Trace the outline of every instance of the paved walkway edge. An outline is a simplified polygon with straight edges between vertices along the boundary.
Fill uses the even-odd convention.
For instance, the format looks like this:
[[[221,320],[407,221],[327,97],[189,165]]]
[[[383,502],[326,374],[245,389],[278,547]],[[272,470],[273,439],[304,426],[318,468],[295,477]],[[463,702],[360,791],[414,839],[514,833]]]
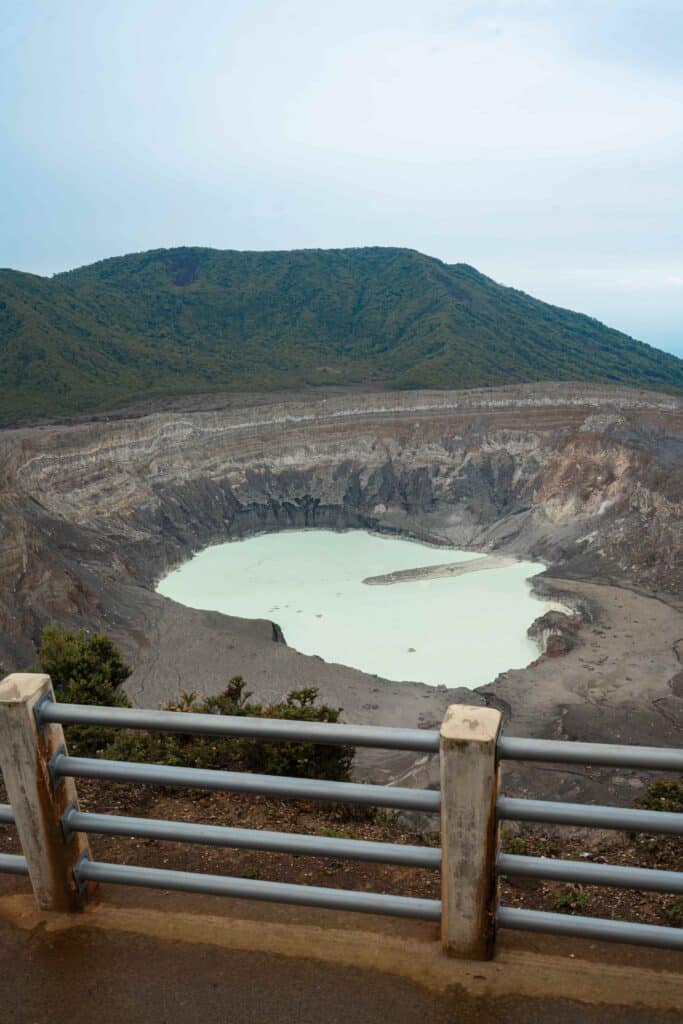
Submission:
[[[439,993],[459,986],[474,996],[498,997],[507,995],[574,1000],[583,1003],[622,1006],[643,1006],[658,1010],[679,1009],[683,995],[683,974],[575,958],[542,955],[531,951],[505,949],[489,962],[469,962],[447,958],[441,951],[439,941],[381,934],[375,932],[248,919],[214,915],[124,907],[102,902],[92,903],[85,912],[72,915],[39,911],[30,895],[0,896],[0,918],[27,932],[40,927],[51,933],[83,928],[130,933],[164,940],[322,961],[326,963],[398,975]]]

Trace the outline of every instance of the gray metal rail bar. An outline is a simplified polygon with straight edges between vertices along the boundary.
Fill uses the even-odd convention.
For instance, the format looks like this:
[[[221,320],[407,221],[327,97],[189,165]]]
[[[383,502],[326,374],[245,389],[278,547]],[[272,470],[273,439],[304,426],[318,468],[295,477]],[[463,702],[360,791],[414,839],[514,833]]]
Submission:
[[[683,813],[628,809],[608,806],[578,804],[504,797],[499,797],[496,804],[498,818],[504,820],[532,821],[551,824],[583,826],[632,831],[683,835]]]
[[[78,811],[70,807],[61,818],[67,836],[76,831],[92,833],[195,843],[234,848],[259,850],[397,864],[432,869],[440,869],[442,851],[433,848],[300,834],[293,834],[181,822],[99,814]]]
[[[11,806],[8,804],[0,804],[0,824],[15,824],[15,819]]]
[[[22,855],[4,854],[0,854],[0,874],[8,874],[29,875],[26,859]]]
[[[87,705],[65,704],[49,700],[41,703],[35,712],[40,724],[51,722],[181,733],[256,738],[271,742],[312,742],[325,745],[347,745],[418,751],[435,753],[439,751],[439,730],[429,730],[330,723],[313,723],[280,719],[264,719],[247,716],[227,716],[147,709],[98,707]],[[511,737],[502,736],[498,742],[498,755],[502,759],[591,764],[673,771],[683,771],[683,749],[664,748]]]
[[[441,901],[384,894],[380,894],[257,880],[97,862],[82,859],[74,870],[78,884],[93,881],[253,899],[264,901],[293,904],[439,921],[441,916]]]
[[[228,716],[147,709],[102,707],[43,701],[36,709],[36,716],[40,724],[52,723],[90,725],[115,728],[194,734],[256,738],[269,742],[311,742],[324,745],[347,745],[439,753],[439,731],[330,723],[314,723],[281,719],[268,719],[245,716]]]
[[[683,749],[636,746],[510,737],[504,736],[498,739],[497,752],[499,759],[613,766],[625,768],[650,769],[656,771],[683,771]]]
[[[438,812],[440,807],[440,795],[438,791],[285,777],[151,764],[144,764],[68,756],[58,752],[50,763],[50,769],[55,779],[66,776],[101,779],[125,783],[129,782],[230,792],[258,793],[281,798],[350,803],[434,812]]]
[[[497,927],[528,931],[564,935],[575,938],[581,937],[598,940],[683,950],[683,930],[676,928],[555,913],[499,906],[496,915]]]
[[[683,872],[679,872],[575,861],[523,856],[501,853],[496,857],[496,874],[506,876],[556,880],[565,882],[677,894],[683,894]]]

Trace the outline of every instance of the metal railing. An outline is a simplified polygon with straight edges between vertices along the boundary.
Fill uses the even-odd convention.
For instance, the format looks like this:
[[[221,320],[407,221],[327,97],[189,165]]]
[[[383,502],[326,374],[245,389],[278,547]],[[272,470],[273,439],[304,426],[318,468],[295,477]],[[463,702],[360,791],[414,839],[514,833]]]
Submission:
[[[424,730],[345,725],[165,711],[62,704],[48,697],[35,706],[35,718],[39,727],[76,724],[186,734],[252,738],[270,742],[309,742],[327,745],[347,745],[427,752],[438,752],[439,733]],[[65,779],[83,778],[263,795],[279,798],[326,801],[437,813],[441,802],[439,791],[330,781],[67,756],[62,748],[49,760],[48,769],[54,787]],[[62,813],[61,822],[66,841],[75,833],[151,838],[236,848],[354,859],[439,870],[442,853],[437,849],[396,844],[87,813],[70,806]],[[73,866],[78,886],[95,881],[217,894],[439,921],[441,901],[388,894],[362,892],[95,862],[85,855]],[[7,855],[0,862],[0,870],[24,874],[25,860]],[[13,822],[12,809],[0,805],[0,822]]]
[[[683,749],[559,740],[549,740],[501,736],[497,745],[498,758],[507,760],[605,766],[677,772],[683,771]]]
[[[439,921],[441,917],[441,901],[420,898],[249,879],[153,868],[93,862],[84,858],[79,865],[77,875],[79,882],[95,881],[179,891],[253,899],[259,901],[295,904],[331,909]]]
[[[62,821],[66,836],[76,831],[96,834],[183,842],[232,848],[348,859],[434,869],[439,869],[441,864],[441,849],[400,844],[261,830],[152,819],[97,814],[79,811],[72,807],[63,814]]]
[[[267,775],[237,772],[107,760],[94,758],[74,757],[58,754],[50,763],[50,771],[55,780],[65,777],[96,779],[208,790],[213,791],[247,793],[283,798],[361,804],[435,813],[439,812],[440,798],[438,791]]]
[[[309,722],[290,720],[131,708],[104,707],[60,703],[48,698],[40,701],[35,710],[36,718],[41,726],[49,724],[96,726],[184,734],[252,738],[270,742],[285,741],[306,742],[335,746],[342,745],[439,753],[439,731],[431,730]]]
[[[0,874],[9,874],[28,875],[28,869],[26,858],[21,855],[8,854],[0,853]],[[6,804],[0,804],[0,825],[15,825],[15,820],[14,815],[11,807]]]
[[[581,804],[518,798],[499,797],[496,806],[499,820],[512,820],[561,825],[579,826],[640,832],[683,834],[683,814],[669,812],[631,809],[610,806]]]
[[[660,834],[683,835],[683,814],[677,813],[515,798],[500,796],[495,803],[498,820],[513,820]],[[683,873],[669,871],[507,854],[503,852],[496,856],[495,869],[497,876],[522,877],[654,892],[683,894]],[[683,771],[683,750],[659,748],[504,737],[500,737],[496,748],[500,759],[593,765],[665,771]],[[683,930],[664,926],[508,907],[499,904],[495,920],[499,927],[683,950]]]
[[[442,814],[442,841],[445,849],[81,812],[73,800],[59,811],[65,841],[97,834],[197,843],[221,847],[344,858],[438,870],[455,859],[443,820],[446,797],[437,790],[326,781],[69,756],[62,747],[52,755],[47,766],[54,790],[81,778],[265,795],[280,798],[329,801]],[[60,704],[49,691],[33,706],[34,721],[42,732],[69,724],[256,739],[266,742],[305,742],[405,750],[465,758],[468,739],[451,755],[442,731],[318,723],[167,711]],[[442,921],[442,932],[447,911],[442,901],[98,862],[92,860],[86,845],[72,867],[79,889],[97,881],[231,896]],[[597,765],[664,771],[683,771],[683,750],[505,737],[493,733],[491,777],[495,781],[498,761],[511,760]],[[515,855],[503,851],[490,858],[482,854],[482,863],[494,863],[494,874],[676,894],[683,893],[683,873],[668,871]],[[493,782],[496,822],[511,820],[683,835],[683,814],[497,796]],[[683,929],[554,913],[493,905],[497,926],[683,949]],[[0,856],[0,873],[30,874],[26,857],[4,854]],[[13,824],[16,816],[8,805],[0,805],[0,824]]]

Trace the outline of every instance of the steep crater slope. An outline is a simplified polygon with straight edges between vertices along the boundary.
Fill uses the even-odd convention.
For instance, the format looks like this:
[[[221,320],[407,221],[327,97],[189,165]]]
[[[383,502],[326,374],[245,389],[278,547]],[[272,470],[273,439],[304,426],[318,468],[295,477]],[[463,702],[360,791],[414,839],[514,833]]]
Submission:
[[[290,684],[318,682],[326,699],[338,700],[353,719],[433,724],[457,691],[388,682],[288,650],[274,625],[185,609],[153,593],[153,583],[170,567],[207,544],[259,531],[308,526],[404,531],[428,540],[479,550],[493,550],[547,561],[552,581],[540,582],[600,614],[600,584],[612,584],[655,596],[666,622],[642,644],[655,644],[641,684],[618,690],[625,667],[616,661],[608,696],[600,699],[602,731],[608,733],[617,716],[622,734],[636,735],[646,719],[649,737],[667,737],[680,723],[680,699],[667,683],[680,669],[672,647],[678,630],[683,562],[683,400],[624,389],[566,385],[531,385],[480,391],[289,395],[276,402],[264,395],[213,402],[213,408],[193,408],[71,425],[0,431],[0,573],[0,656],[8,667],[29,663],[42,625],[53,618],[66,625],[106,629],[120,641],[136,667],[130,693],[142,703],[156,703],[186,688],[217,690],[232,672],[242,672],[262,697],[278,695]],[[579,648],[555,696],[534,697],[534,685],[557,670],[547,666],[534,677],[514,672],[466,699],[499,703],[526,729],[557,735],[558,723],[572,721],[574,736],[594,723],[595,671]]]

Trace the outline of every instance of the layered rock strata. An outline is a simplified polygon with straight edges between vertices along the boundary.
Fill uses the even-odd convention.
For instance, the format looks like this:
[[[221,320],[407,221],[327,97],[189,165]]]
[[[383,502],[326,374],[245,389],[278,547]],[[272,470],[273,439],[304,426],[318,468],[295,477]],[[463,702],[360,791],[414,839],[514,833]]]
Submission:
[[[454,695],[417,684],[394,684],[297,654],[281,643],[273,625],[184,609],[152,592],[162,574],[205,545],[266,530],[316,526],[401,531],[437,543],[546,561],[553,579],[618,585],[665,602],[674,618],[679,613],[683,576],[683,402],[675,397],[613,388],[566,385],[531,385],[469,392],[317,393],[188,401],[168,410],[0,431],[0,656],[9,668],[31,662],[42,625],[52,619],[73,627],[104,628],[114,635],[136,666],[130,691],[139,702],[152,703],[174,696],[181,686],[214,692],[234,672],[241,672],[263,697],[280,695],[289,684],[318,682],[326,698],[339,698],[348,718],[430,724]],[[471,699],[491,700],[508,684],[498,682]]]

